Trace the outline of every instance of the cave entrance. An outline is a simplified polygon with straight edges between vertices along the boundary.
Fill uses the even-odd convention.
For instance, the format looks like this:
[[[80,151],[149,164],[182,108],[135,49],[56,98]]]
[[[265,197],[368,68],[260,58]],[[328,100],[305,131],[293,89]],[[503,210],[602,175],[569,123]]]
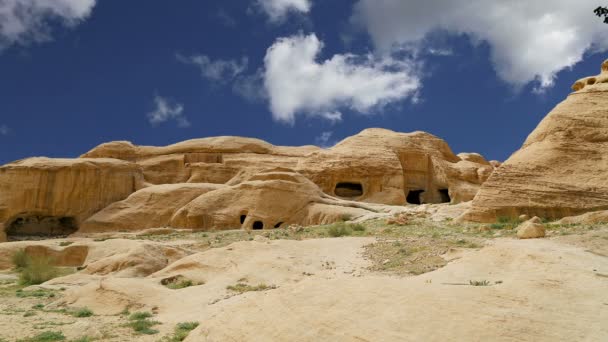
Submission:
[[[264,225],[262,221],[255,221],[253,224],[253,230],[262,230],[264,227]]]
[[[70,217],[35,215],[20,215],[8,224],[6,231],[7,236],[9,241],[30,240],[38,238],[42,239],[51,238],[63,238],[78,231],[77,219]]]
[[[406,199],[407,203],[412,204],[418,205],[422,204],[421,198],[421,194],[424,193],[424,190],[410,190],[408,194]]]
[[[441,203],[451,203],[451,198],[449,194],[449,189],[439,189],[439,193],[441,198]]]
[[[363,195],[363,187],[361,183],[351,182],[341,182],[336,185],[334,192],[336,196],[341,197],[348,198],[352,198],[359,197]]]

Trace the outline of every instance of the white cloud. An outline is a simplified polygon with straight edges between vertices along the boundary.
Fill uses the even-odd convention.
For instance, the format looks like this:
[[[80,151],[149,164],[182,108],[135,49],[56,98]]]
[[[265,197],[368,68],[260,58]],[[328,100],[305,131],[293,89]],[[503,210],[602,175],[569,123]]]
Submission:
[[[8,135],[10,131],[9,127],[6,125],[0,125],[0,135]]]
[[[301,113],[320,116],[335,120],[341,117],[336,110],[340,108],[346,108],[363,113],[368,113],[385,105],[415,95],[420,83],[410,62],[397,62],[389,57],[378,59],[370,55],[358,56],[348,54],[342,55],[338,54],[327,60],[320,62],[316,61],[323,45],[314,34],[306,36],[300,35],[279,39],[268,49],[265,59],[265,85],[274,119],[292,124],[297,114]]]
[[[13,44],[18,44],[25,45],[34,42],[41,42],[51,40],[51,31],[47,20],[57,20],[67,26],[72,26],[87,18],[91,14],[92,10],[96,3],[96,0],[0,0],[0,49],[5,48]]]
[[[290,12],[308,13],[311,9],[312,5],[310,0],[255,0],[260,9],[266,13],[272,22],[279,22],[283,21]]]
[[[442,30],[456,34],[467,34],[474,43],[486,40],[491,49],[491,57],[498,75],[507,82],[518,87],[536,80],[542,89],[552,85],[557,72],[565,68],[571,67],[582,59],[586,51],[608,51],[608,35],[607,26],[593,16],[593,11],[598,5],[597,0],[556,0],[549,2],[545,0],[454,0],[450,1],[436,0],[419,1],[415,0],[359,0],[355,7],[354,20],[366,27],[378,49],[382,51],[389,51],[406,46],[415,48],[420,46],[426,36],[433,31]]]
[[[177,103],[171,103],[171,101],[167,99],[157,95],[154,99],[155,105],[156,107],[154,111],[148,113],[147,116],[149,121],[151,125],[156,125],[172,120],[176,121],[178,127],[186,128],[190,126],[190,123],[184,115],[183,113],[184,109],[184,105]]]
[[[333,131],[325,131],[327,132],[322,132],[320,135],[315,138],[315,144],[318,146],[325,148],[329,147],[335,144],[331,143],[330,142],[330,138],[331,139],[333,135]]]
[[[232,81],[236,77],[244,72],[248,66],[248,57],[243,57],[240,62],[235,60],[224,60],[220,59],[216,60],[211,60],[207,55],[195,55],[187,57],[177,53],[176,57],[180,62],[197,66],[200,70],[202,77],[212,81],[227,83]]]

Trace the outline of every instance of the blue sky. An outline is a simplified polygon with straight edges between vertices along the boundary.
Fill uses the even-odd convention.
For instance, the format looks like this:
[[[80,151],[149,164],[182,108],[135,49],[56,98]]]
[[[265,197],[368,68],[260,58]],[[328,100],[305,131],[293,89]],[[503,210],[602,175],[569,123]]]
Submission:
[[[448,141],[454,152],[480,152],[489,159],[504,160],[519,147],[542,118],[570,92],[570,86],[580,77],[597,74],[608,49],[608,25],[593,17],[594,1],[556,1],[552,8],[538,6],[542,1],[514,1],[509,16],[495,16],[509,6],[500,1],[466,1],[467,5],[451,8],[454,2],[431,1],[424,4],[411,0],[254,0],[106,1],[84,0],[10,0],[0,4],[0,164],[30,156],[75,157],[101,143],[114,140],[129,140],[140,145],[164,145],[192,138],[225,135],[257,137],[278,145],[318,144],[327,146],[371,126],[407,132],[423,129]]]

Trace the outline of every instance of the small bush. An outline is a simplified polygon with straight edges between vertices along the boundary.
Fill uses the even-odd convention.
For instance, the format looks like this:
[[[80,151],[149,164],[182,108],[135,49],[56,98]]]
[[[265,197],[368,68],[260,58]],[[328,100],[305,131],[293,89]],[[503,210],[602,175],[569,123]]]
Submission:
[[[59,246],[63,247],[68,246],[74,243],[71,241],[62,241],[64,242],[60,242],[59,245]]]
[[[18,340],[18,342],[44,342],[63,341],[66,339],[62,332],[45,331],[33,337],[21,340]]]
[[[30,258],[26,253],[24,249],[21,249],[13,254],[12,258],[12,262],[15,268],[18,270],[25,268],[28,265]]]
[[[148,312],[136,312],[132,314],[131,314],[129,318],[129,320],[143,320],[152,317],[152,314]]]
[[[342,223],[336,223],[336,224],[329,226],[327,231],[330,237],[338,237],[347,236],[351,235],[352,231],[351,230],[346,224]]]
[[[59,269],[55,266],[50,258],[46,257],[28,257],[25,268],[21,268],[20,278],[20,283],[23,285],[34,285],[41,284],[56,277],[60,274]]]
[[[152,314],[148,312],[137,312],[132,314],[129,318],[130,322],[125,325],[129,326],[136,332],[140,334],[144,334],[149,335],[157,334],[159,331],[151,328],[154,326],[160,324],[160,322],[148,320],[148,318],[152,317]]]
[[[236,285],[228,286],[227,288],[228,290],[240,293],[250,292],[257,291],[263,291],[276,288],[276,286],[269,286],[265,284],[262,283],[256,286],[252,286],[244,283],[237,283]]]
[[[71,313],[72,316],[80,318],[89,317],[94,315],[93,311],[87,308],[81,308],[76,310]]]
[[[44,297],[51,298],[55,297],[55,293],[51,290],[39,289],[31,291],[24,291],[20,289],[16,291],[16,296],[20,298],[24,298],[31,297],[40,298]]]
[[[199,322],[182,322],[184,323],[179,323],[175,328],[174,333],[171,337],[166,337],[161,341],[166,342],[180,342],[184,340],[189,334],[190,332],[199,326]]]
[[[470,280],[469,284],[472,286],[490,286],[490,282],[486,280],[478,281]]]
[[[354,225],[350,225],[350,226],[353,231],[359,232],[363,232],[367,229],[366,228],[364,225],[360,224],[352,224]]]
[[[144,334],[149,335],[157,334],[159,331],[155,329],[150,329],[154,326],[160,324],[160,322],[148,320],[149,319],[145,319],[141,320],[134,320],[128,323],[127,326],[131,327],[134,331],[140,334]]]
[[[194,286],[194,283],[190,280],[181,280],[181,281],[173,283],[168,284],[167,287],[171,289],[181,289],[189,287]]]

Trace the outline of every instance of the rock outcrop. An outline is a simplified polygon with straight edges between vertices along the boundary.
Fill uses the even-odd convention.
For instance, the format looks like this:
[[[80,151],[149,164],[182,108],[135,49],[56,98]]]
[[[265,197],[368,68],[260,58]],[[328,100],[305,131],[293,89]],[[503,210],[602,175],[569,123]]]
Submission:
[[[602,73],[597,76],[585,78],[576,82],[573,87],[574,92],[548,114],[526,140],[523,146],[498,168],[483,185],[473,201],[471,208],[461,219],[483,222],[491,222],[502,216],[515,218],[522,214],[554,219],[582,214],[588,212],[608,209],[608,60],[602,64]]]
[[[546,231],[541,219],[538,216],[524,222],[517,227],[517,237],[520,239],[528,239],[541,238],[545,236]]]
[[[139,165],[115,159],[65,159],[31,158],[0,166],[0,241],[6,239],[5,234],[26,235],[67,235],[76,231],[80,222],[112,203],[122,200],[142,186],[144,179]]]
[[[75,159],[32,158],[8,164],[0,168],[0,242],[6,238],[5,231],[11,239],[29,235],[67,235],[78,231],[83,233],[122,230],[136,230],[167,226],[190,229],[275,228],[290,224],[308,225],[334,222],[346,217],[356,217],[375,211],[373,204],[397,205],[470,201],[494,169],[494,164],[473,153],[455,155],[445,141],[425,132],[399,133],[384,129],[367,129],[327,150],[315,146],[287,147],[275,146],[257,139],[236,137],[216,137],[191,140],[164,147],[138,146],[122,141],[103,144]]]

